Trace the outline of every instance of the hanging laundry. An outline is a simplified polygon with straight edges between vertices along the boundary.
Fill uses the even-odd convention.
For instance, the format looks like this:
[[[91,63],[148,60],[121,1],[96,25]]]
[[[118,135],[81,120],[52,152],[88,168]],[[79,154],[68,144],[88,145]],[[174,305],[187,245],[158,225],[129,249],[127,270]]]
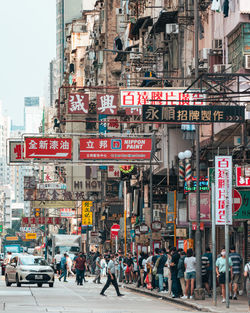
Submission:
[[[223,11],[224,17],[228,17],[229,9],[229,0],[224,0],[223,7]]]
[[[218,12],[221,12],[221,1],[219,0],[213,0],[211,7],[211,10]]]

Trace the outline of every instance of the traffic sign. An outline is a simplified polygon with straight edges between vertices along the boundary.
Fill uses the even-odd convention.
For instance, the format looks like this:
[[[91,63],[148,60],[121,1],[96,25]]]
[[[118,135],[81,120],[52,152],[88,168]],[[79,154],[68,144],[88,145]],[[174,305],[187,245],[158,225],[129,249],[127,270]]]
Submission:
[[[234,188],[233,195],[233,212],[236,213],[240,208],[242,204],[242,198],[239,192],[235,189]]]
[[[120,229],[120,225],[116,224],[114,224],[111,228],[111,239],[115,239],[115,237],[118,237],[118,233]]]

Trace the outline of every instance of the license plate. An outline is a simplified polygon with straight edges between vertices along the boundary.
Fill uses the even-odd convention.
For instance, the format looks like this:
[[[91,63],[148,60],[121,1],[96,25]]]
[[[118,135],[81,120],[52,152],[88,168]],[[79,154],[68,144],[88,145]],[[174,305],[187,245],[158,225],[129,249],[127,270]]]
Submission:
[[[39,280],[43,279],[43,275],[35,275],[35,279],[39,279]]]

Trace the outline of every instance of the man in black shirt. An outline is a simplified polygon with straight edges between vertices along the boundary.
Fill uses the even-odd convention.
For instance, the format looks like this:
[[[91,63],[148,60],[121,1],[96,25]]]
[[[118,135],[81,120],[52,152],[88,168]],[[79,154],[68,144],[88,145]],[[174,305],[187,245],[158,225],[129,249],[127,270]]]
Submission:
[[[175,247],[174,246],[171,250],[172,260],[170,264],[171,275],[172,285],[172,298],[176,298],[180,296],[181,293],[180,282],[177,276],[178,272],[178,270],[177,268],[180,256]]]
[[[164,255],[164,251],[162,250],[160,250],[160,254],[157,268],[157,272],[159,283],[159,292],[163,292],[164,291],[163,284],[163,273],[165,265],[167,261],[167,257],[168,256]]]
[[[124,262],[126,265],[127,266],[125,271],[126,283],[129,283],[130,280],[132,285],[133,279],[132,280],[133,264],[133,259],[131,254],[129,253],[127,258],[126,258]]]

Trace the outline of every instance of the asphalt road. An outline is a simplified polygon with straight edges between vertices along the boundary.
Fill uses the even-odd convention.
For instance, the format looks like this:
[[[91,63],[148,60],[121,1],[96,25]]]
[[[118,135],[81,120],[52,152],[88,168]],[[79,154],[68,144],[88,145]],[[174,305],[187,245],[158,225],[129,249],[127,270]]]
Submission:
[[[0,312],[19,313],[51,312],[56,313],[62,312],[65,313],[77,313],[81,312],[86,313],[164,313],[169,312],[173,313],[193,311],[167,302],[131,292],[121,288],[121,292],[126,296],[118,298],[112,285],[106,292],[107,297],[103,297],[99,295],[101,289],[103,285],[97,285],[92,283],[92,279],[88,278],[88,282],[81,286],[76,285],[72,277],[67,284],[56,280],[54,288],[50,288],[46,285],[41,288],[29,285],[18,288],[14,284],[10,287],[6,287],[3,280],[0,281]],[[103,284],[106,279],[102,277]]]

